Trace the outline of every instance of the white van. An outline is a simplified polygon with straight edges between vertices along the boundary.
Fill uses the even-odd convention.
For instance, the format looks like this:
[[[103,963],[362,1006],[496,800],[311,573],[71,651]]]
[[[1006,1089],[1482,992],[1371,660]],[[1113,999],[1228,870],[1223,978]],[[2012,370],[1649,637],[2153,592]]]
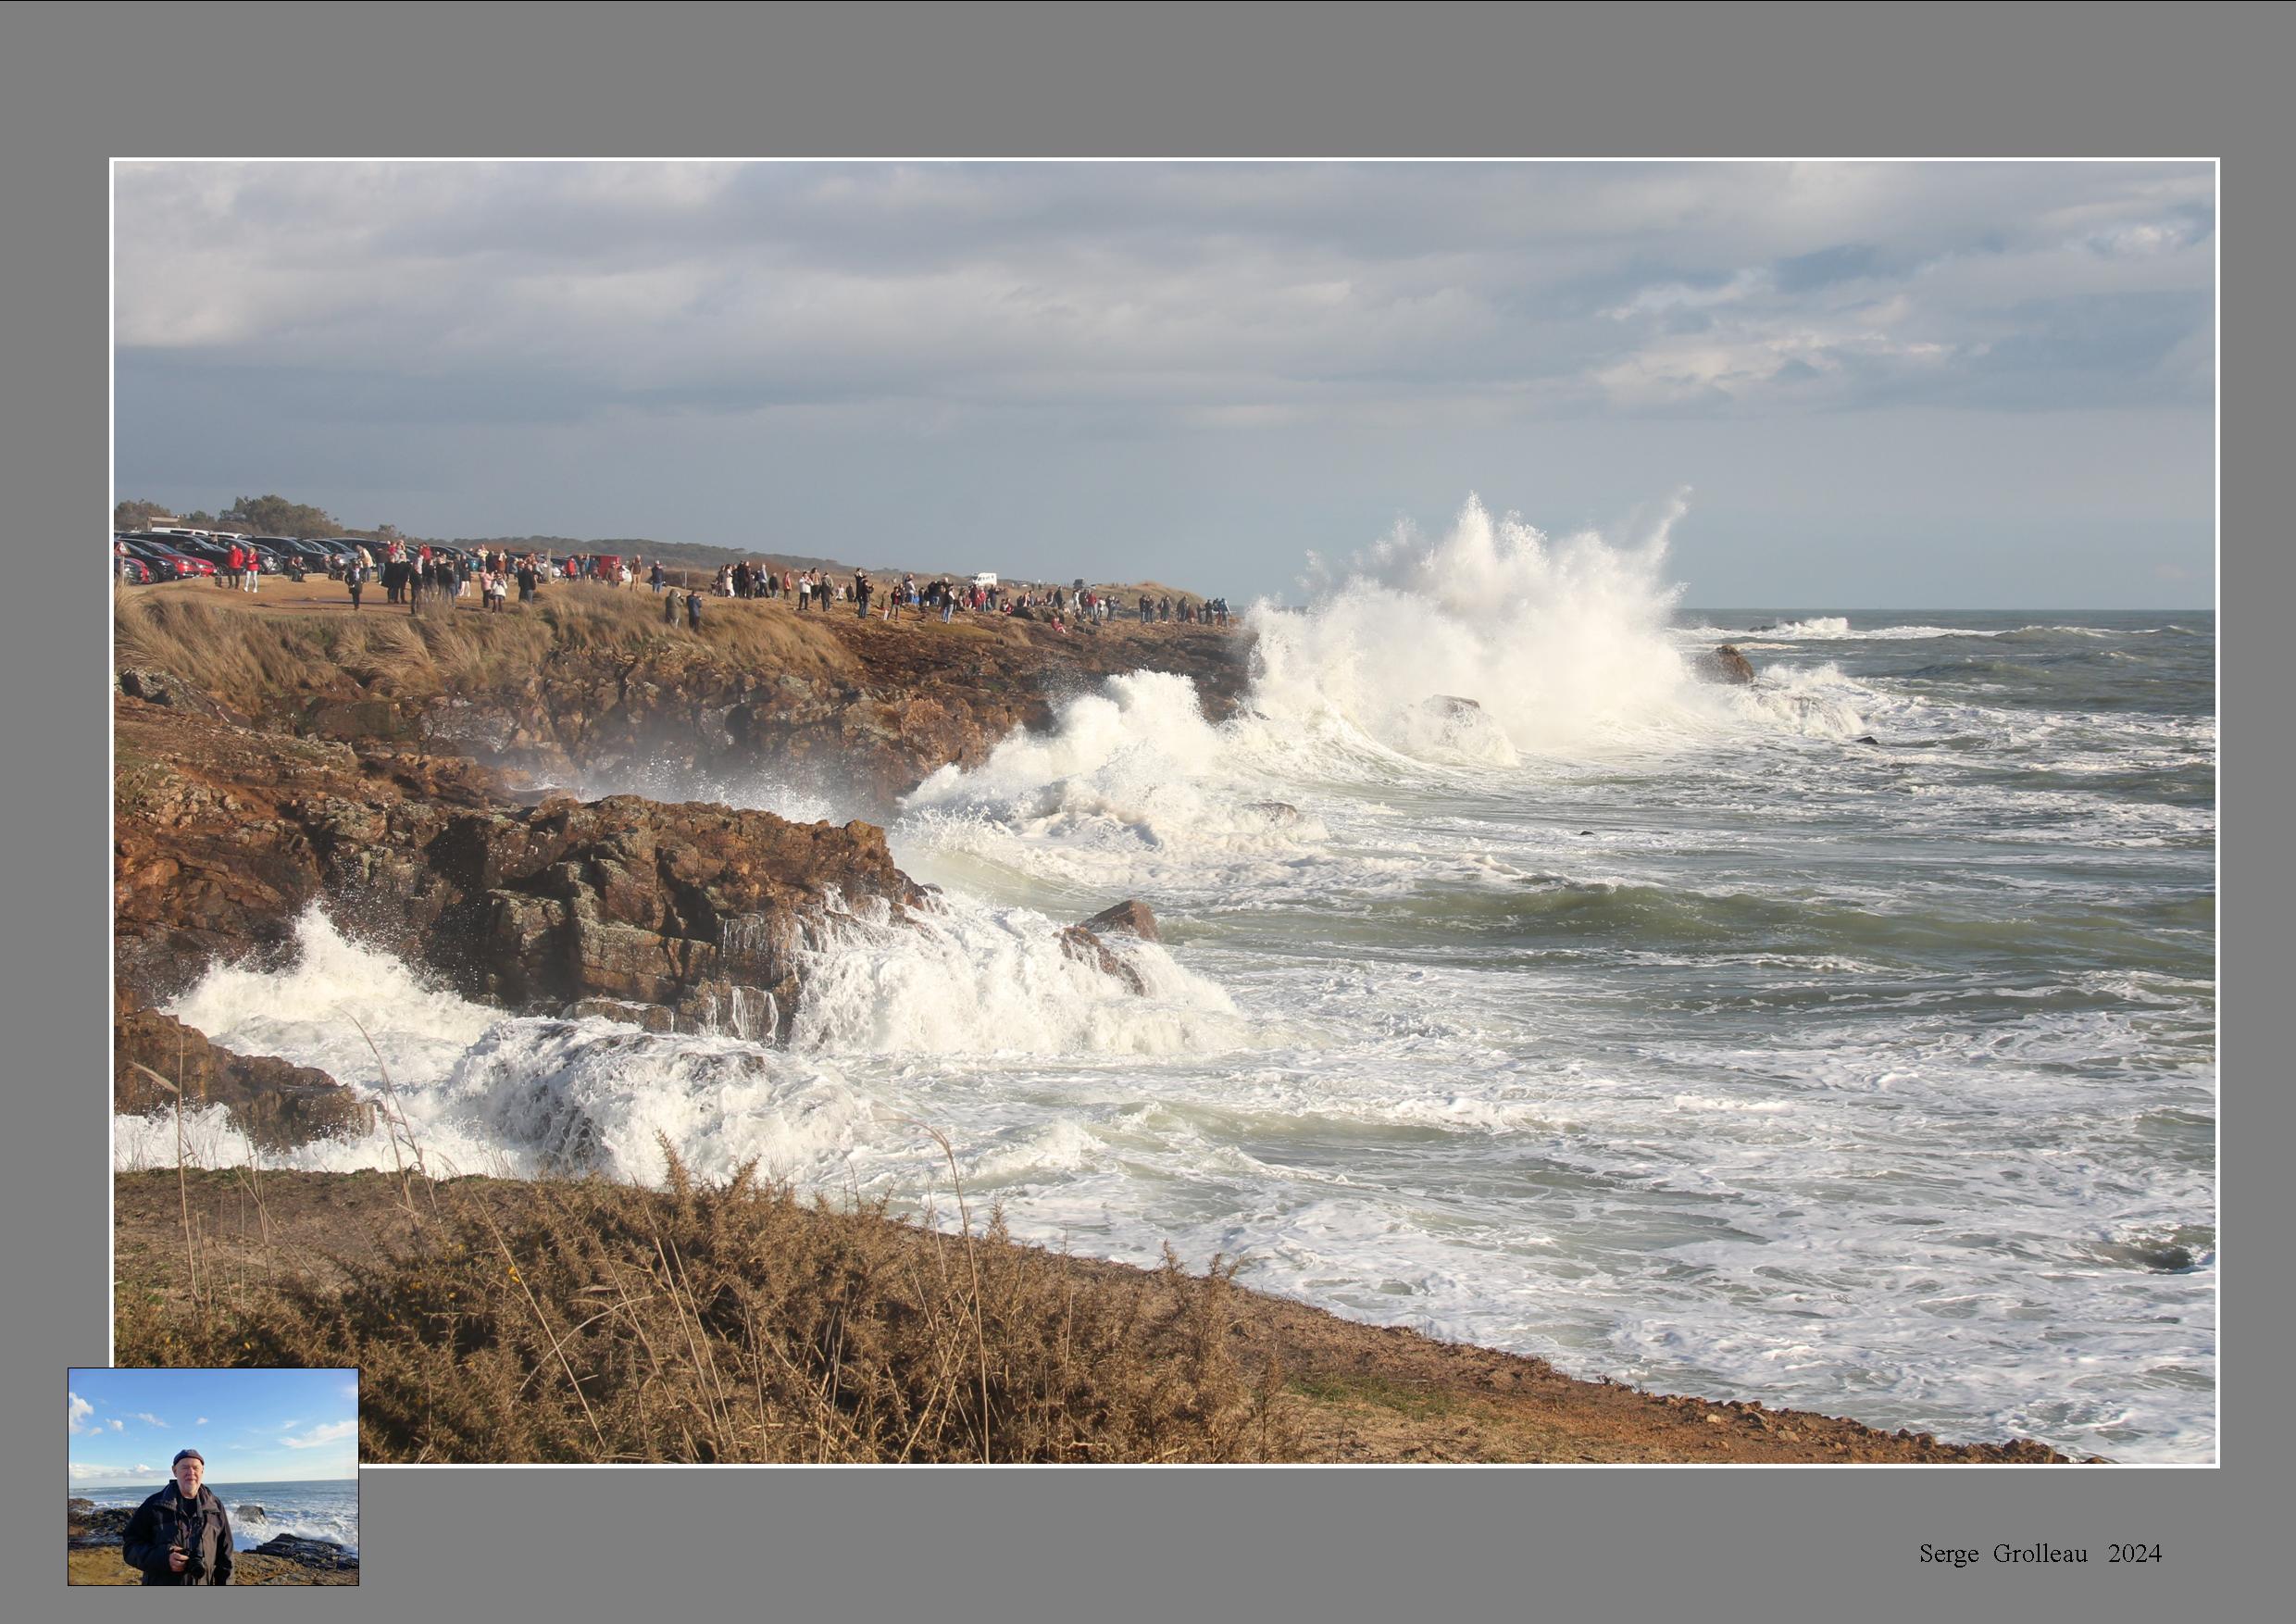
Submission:
[[[999,578],[995,572],[980,572],[972,577],[972,582],[975,586],[986,589],[993,589],[998,586]]]

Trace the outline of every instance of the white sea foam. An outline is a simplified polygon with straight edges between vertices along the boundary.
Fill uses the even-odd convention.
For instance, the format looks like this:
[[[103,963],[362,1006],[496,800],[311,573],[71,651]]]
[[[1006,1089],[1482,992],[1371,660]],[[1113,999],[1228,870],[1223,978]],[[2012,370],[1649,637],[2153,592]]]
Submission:
[[[856,921],[841,927],[808,956],[793,1037],[805,1048],[834,1055],[1202,1055],[1254,1043],[1254,1031],[1220,988],[1181,968],[1162,946],[1114,931],[1103,943],[1140,981],[1142,992],[1064,943],[1060,925],[1035,910],[991,907],[954,895],[937,912]]]
[[[1668,533],[1684,508],[1678,501],[1634,545],[1614,545],[1593,531],[1554,540],[1512,514],[1497,519],[1471,498],[1446,536],[1429,543],[1406,525],[1335,572],[1303,616],[1255,607],[1249,619],[1258,638],[1251,705],[1279,726],[1304,727],[1331,717],[1406,755],[1504,763],[1514,755],[1595,748],[1620,731],[1678,718],[1697,708],[1693,681],[1666,628],[1678,591],[1664,574]],[[1459,729],[1457,698],[1471,701],[1488,725]]]

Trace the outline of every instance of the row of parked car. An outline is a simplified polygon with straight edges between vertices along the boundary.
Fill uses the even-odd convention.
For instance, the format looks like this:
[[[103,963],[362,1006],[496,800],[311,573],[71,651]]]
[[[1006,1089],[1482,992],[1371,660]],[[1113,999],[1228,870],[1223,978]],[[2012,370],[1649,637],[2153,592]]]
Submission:
[[[257,573],[280,575],[318,572],[340,575],[344,558],[353,556],[361,543],[356,539],[310,540],[279,537],[218,538],[212,535],[168,531],[114,532],[112,549],[117,575],[123,581],[138,584],[212,576],[229,566],[232,545],[255,556]]]
[[[125,582],[145,583],[208,577],[228,567],[233,544],[255,555],[258,574],[278,575],[324,572],[332,579],[341,577],[344,562],[364,547],[369,558],[380,563],[383,550],[381,544],[354,538],[306,539],[268,536],[221,537],[210,533],[173,530],[157,531],[117,531],[112,535],[116,574]],[[431,555],[471,565],[474,556],[457,548],[431,543]]]

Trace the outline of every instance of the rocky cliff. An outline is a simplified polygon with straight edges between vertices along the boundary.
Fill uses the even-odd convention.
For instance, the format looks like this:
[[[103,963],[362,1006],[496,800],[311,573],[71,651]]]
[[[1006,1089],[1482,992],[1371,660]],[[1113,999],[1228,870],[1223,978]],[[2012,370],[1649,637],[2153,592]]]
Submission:
[[[120,696],[116,702],[115,936],[119,987],[130,1008],[172,995],[216,957],[280,953],[301,909],[318,900],[353,933],[443,975],[463,994],[526,1010],[612,1006],[655,1024],[718,1026],[761,1037],[785,1028],[800,995],[796,954],[840,917],[859,909],[924,906],[929,895],[894,868],[881,830],[866,823],[797,825],[763,812],[618,796],[585,805],[563,797],[527,806],[506,798],[495,775],[468,760],[374,744],[315,741],[246,728],[194,708]]]

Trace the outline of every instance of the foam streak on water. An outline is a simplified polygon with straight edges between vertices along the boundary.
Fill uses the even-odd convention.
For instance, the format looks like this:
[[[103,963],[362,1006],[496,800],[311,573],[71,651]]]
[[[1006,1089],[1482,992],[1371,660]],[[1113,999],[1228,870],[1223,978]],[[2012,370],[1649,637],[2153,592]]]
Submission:
[[[1215,725],[1180,678],[1136,672],[1063,706],[1051,728],[920,786],[891,833],[902,867],[947,892],[937,914],[860,922],[816,959],[791,1047],[519,1017],[462,1005],[306,918],[301,966],[279,977],[215,971],[178,1008],[230,1047],[286,1056],[372,1089],[377,1067],[342,1011],[367,1018],[425,1143],[468,1171],[587,1167],[658,1181],[657,1132],[708,1175],[759,1156],[770,1175],[914,1202],[938,1175],[920,1121],[949,1132],[970,1189],[1001,1199],[1017,1233],[1133,1260],[1243,1253],[1246,1281],[1358,1317],[1548,1356],[1570,1370],[1977,1439],[2016,1432],[2129,1461],[2215,1456],[2215,634],[2211,617],[1679,610],[1665,575],[1665,527],[1635,547],[1549,538],[1472,506],[1440,541],[1400,534],[1342,571],[1305,612],[1255,610],[1260,668],[1240,714]],[[1059,950],[1058,927],[1129,895],[1162,918],[1162,946],[1115,940],[1144,997]],[[1696,656],[1730,640],[1760,668],[1751,689],[1700,684]],[[171,1155],[171,1128],[119,1123],[123,1166]],[[389,1165],[381,1141],[299,1152],[303,1166]],[[197,1155],[243,1155],[202,1117]]]

